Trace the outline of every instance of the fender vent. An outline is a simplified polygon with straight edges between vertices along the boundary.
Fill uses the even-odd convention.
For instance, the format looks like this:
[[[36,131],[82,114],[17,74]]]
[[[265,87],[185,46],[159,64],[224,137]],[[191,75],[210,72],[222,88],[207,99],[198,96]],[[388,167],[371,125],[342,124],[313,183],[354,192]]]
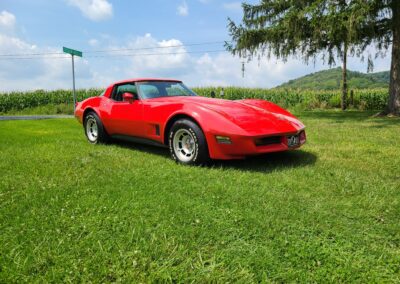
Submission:
[[[160,126],[159,125],[155,125],[155,134],[158,136],[160,136]]]

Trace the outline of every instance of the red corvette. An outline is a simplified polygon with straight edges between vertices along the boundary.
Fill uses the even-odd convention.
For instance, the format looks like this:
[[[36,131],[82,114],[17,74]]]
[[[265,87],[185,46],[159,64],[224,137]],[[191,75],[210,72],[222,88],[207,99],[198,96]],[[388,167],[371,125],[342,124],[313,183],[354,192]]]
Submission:
[[[280,107],[268,101],[251,99],[233,101],[221,99],[215,99],[198,96],[178,80],[150,79],[134,79],[118,82],[111,85],[99,96],[89,98],[76,104],[75,116],[83,125],[88,141],[93,144],[106,142],[111,138],[125,139],[169,147],[172,158],[178,162],[185,164],[203,164],[212,159],[241,159],[247,156],[271,152],[285,151],[297,148],[306,142],[305,126],[294,116]]]

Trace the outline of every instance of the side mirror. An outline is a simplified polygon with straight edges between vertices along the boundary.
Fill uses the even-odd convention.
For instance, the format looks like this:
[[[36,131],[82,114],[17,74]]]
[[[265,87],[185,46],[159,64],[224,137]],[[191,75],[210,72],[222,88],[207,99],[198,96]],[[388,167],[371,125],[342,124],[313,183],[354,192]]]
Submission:
[[[123,93],[122,97],[124,102],[126,102],[133,103],[133,102],[135,99],[133,94],[129,93],[125,92],[127,93]]]

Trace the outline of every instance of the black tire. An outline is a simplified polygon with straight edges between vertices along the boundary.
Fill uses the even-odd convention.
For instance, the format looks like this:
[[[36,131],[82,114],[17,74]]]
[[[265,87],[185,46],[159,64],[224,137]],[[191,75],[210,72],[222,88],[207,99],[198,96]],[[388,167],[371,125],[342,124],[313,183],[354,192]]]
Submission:
[[[172,159],[179,163],[187,165],[203,165],[207,164],[210,160],[208,148],[205,136],[203,132],[199,126],[194,122],[190,120],[186,119],[180,119],[175,122],[171,128],[169,135],[169,146],[170,152]],[[183,145],[189,145],[186,149]]]
[[[86,114],[84,118],[84,128],[85,134],[89,143],[94,144],[103,144],[108,142],[110,138],[105,129],[99,117],[95,112],[91,111]],[[94,130],[95,126],[97,128],[97,132],[96,134]]]

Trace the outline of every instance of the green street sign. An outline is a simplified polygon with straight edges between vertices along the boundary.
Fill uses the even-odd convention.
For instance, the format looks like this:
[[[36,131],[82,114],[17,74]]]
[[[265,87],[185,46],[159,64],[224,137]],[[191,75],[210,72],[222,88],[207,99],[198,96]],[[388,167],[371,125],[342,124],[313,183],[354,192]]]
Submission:
[[[63,52],[66,53],[77,56],[82,57],[82,53],[83,52],[79,51],[65,47],[63,47]]]
[[[76,96],[75,83],[75,79],[74,56],[77,56],[82,57],[82,52],[80,51],[75,50],[70,48],[64,47],[63,48],[63,52],[71,55],[72,63],[72,70],[73,88],[73,93],[74,109],[75,111],[76,105],[76,101],[77,103]]]

